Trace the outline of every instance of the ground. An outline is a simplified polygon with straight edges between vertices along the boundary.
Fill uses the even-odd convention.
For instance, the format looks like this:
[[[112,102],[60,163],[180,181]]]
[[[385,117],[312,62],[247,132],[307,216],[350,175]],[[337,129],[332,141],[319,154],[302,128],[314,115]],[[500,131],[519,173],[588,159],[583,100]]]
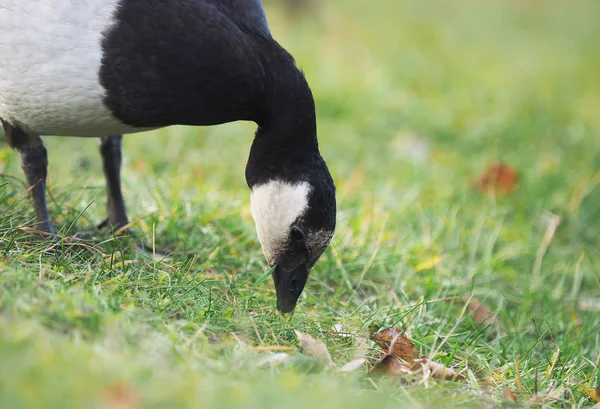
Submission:
[[[600,329],[600,47],[599,2],[583,0],[574,5],[557,1],[396,1],[332,0],[292,16],[270,1],[267,9],[273,33],[304,69],[316,97],[320,146],[338,186],[338,228],[332,244],[313,271],[295,314],[284,318],[276,313],[272,279],[260,280],[267,269],[249,213],[249,193],[242,175],[255,126],[243,123],[200,129],[177,127],[126,137],[123,179],[132,225],[146,241],[178,250],[172,259],[156,259],[135,251],[130,242],[94,232],[92,247],[65,246],[60,253],[50,251],[51,244],[28,232],[34,215],[21,182],[18,156],[3,143],[0,150],[0,286],[0,408],[110,407],[115,408],[310,408],[483,406],[508,405],[513,391],[519,404],[564,407],[590,407],[599,381]],[[95,140],[47,138],[50,162],[50,212],[56,226],[64,235],[90,230],[104,217],[104,184]],[[423,355],[458,371],[464,381],[422,380],[422,376],[377,376],[369,372],[382,352],[369,338],[371,329],[401,327]],[[370,361],[354,372],[344,373],[319,365],[299,348],[296,330],[324,341],[337,367],[366,354]],[[476,189],[487,168],[499,162],[518,175],[514,185],[510,179],[495,190]],[[486,321],[466,307],[464,296],[482,304],[494,317]],[[336,324],[347,336],[331,331]]]

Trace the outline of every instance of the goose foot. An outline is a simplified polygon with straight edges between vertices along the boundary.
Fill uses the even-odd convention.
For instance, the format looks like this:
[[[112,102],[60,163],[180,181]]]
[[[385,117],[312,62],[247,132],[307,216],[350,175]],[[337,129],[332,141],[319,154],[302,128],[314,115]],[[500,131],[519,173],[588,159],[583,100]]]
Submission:
[[[145,242],[136,231],[126,225],[116,226],[112,224],[108,217],[97,225],[97,229],[103,231],[110,229],[110,232],[116,237],[127,237],[134,240],[133,246],[136,251],[148,253],[157,256],[165,257],[173,255],[174,251],[168,248],[157,247]]]

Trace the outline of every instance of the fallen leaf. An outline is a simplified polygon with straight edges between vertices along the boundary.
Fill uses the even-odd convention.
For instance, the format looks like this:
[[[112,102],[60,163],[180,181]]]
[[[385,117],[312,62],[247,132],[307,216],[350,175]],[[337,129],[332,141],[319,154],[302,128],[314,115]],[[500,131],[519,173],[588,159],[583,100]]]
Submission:
[[[589,387],[585,387],[581,388],[581,391],[592,400],[596,403],[600,403],[600,384],[598,387],[594,388]]]
[[[279,352],[282,351],[291,351],[295,349],[294,347],[288,346],[261,346],[252,348],[256,351],[262,351],[260,352],[267,351]]]
[[[351,336],[346,330],[343,326],[342,324],[335,324],[332,329],[331,334],[338,337],[343,338],[348,338]]]
[[[115,263],[111,266],[113,269],[117,269],[121,267],[130,265],[131,264],[135,262],[132,260],[126,260],[124,261],[119,261]]]
[[[431,371],[431,377],[449,380],[464,380],[464,376],[456,372],[456,370],[447,367],[442,364],[430,360],[424,359],[420,361],[423,366]],[[417,362],[417,360],[414,361]]]
[[[508,400],[515,403],[518,401],[518,398],[516,394],[512,391],[508,389],[504,389],[502,393],[503,397]]]
[[[273,367],[277,366],[284,362],[291,357],[290,356],[290,355],[286,353],[282,352],[278,353],[273,353],[269,355],[261,362],[260,366],[267,365]]]
[[[491,192],[492,191],[500,193],[510,193],[515,189],[518,177],[516,171],[507,165],[499,163],[490,165],[478,181],[472,183],[474,189]]]
[[[385,328],[371,335],[371,339],[387,352],[375,365],[370,372],[372,372],[389,375],[411,375],[420,371],[425,373],[426,377],[430,376],[436,378],[451,380],[463,380],[464,376],[460,375],[453,369],[425,358],[419,359],[419,355],[412,341],[405,336],[405,332],[395,328]]]
[[[584,311],[600,311],[600,299],[589,298],[585,298],[578,301],[578,306],[579,310]]]
[[[446,255],[441,254],[443,255],[438,255],[434,257],[424,261],[420,263],[415,267],[414,271],[417,272],[424,270],[429,269],[435,266],[445,259]]]
[[[391,376],[396,375],[414,375],[421,372],[427,377],[431,377],[439,379],[454,380],[463,380],[464,376],[456,372],[456,370],[447,367],[442,364],[426,359],[413,359],[405,360],[388,354],[378,361],[371,371],[372,372]]]
[[[320,339],[315,339],[309,335],[302,333],[298,331],[294,331],[300,343],[300,348],[302,348],[305,355],[313,357],[325,362],[328,366],[333,367],[334,365],[328,350],[324,343]]]
[[[497,319],[495,315],[485,306],[476,300],[466,296],[461,298],[467,305],[468,310],[472,313],[473,318],[477,323],[481,324],[492,325],[497,323]]]
[[[352,361],[348,363],[341,368],[340,369],[341,372],[354,372],[364,365],[365,364],[367,360],[365,358],[361,358]]]
[[[413,371],[400,359],[394,355],[384,355],[373,367],[370,372],[379,374],[392,376],[397,375],[412,375]]]
[[[141,405],[139,393],[130,385],[124,382],[120,382],[114,384],[105,390],[101,400],[111,409],[138,409]]]
[[[480,371],[476,371],[474,374],[478,379],[482,385],[489,386],[487,387],[493,388],[497,386],[497,383],[494,377],[495,376],[488,375],[484,376],[480,376],[476,373]]]
[[[561,403],[565,403],[569,402],[573,395],[571,389],[564,387],[554,388],[544,394],[545,393],[540,393],[543,400],[545,395],[546,402]],[[547,406],[546,404],[541,406]]]
[[[395,328],[384,328],[371,336],[371,339],[375,342],[390,355],[393,353],[400,358],[414,358],[420,356],[412,341],[405,336],[405,332]]]

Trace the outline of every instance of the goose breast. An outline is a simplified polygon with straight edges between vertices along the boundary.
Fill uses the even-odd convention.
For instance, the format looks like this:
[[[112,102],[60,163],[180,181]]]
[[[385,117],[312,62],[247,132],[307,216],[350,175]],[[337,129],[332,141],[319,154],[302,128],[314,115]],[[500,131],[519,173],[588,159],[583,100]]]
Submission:
[[[85,136],[91,137],[134,132],[142,130],[125,125],[115,118],[103,103],[105,92],[99,81],[102,52],[101,43],[103,35],[113,24],[118,0],[0,0],[0,117],[23,128],[30,133],[41,135]]]

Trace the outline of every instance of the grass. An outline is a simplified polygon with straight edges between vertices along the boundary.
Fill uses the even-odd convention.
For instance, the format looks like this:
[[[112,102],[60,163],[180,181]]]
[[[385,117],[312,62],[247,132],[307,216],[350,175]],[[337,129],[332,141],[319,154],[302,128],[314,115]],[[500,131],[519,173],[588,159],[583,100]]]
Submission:
[[[332,245],[314,269],[294,316],[282,319],[275,311],[275,294],[270,278],[255,286],[267,268],[255,236],[243,173],[254,125],[241,123],[201,129],[177,127],[126,137],[123,180],[130,216],[146,241],[178,249],[174,259],[158,260],[135,251],[129,242],[94,234],[94,252],[78,247],[65,248],[59,257],[48,251],[50,244],[20,229],[32,223],[33,213],[22,185],[12,178],[0,178],[0,408],[124,407],[265,408],[272,407],[305,408],[484,406],[508,405],[501,392],[514,390],[521,405],[583,408],[594,404],[583,389],[598,387],[600,351],[600,234],[600,89],[599,4],[583,0],[571,6],[563,2],[386,1],[332,0],[305,17],[292,17],[268,3],[268,13],[274,34],[305,70],[317,100],[321,148],[338,185],[338,229]],[[56,227],[66,234],[89,230],[104,217],[104,185],[95,141],[47,137],[50,160],[50,211]],[[324,340],[339,366],[362,354],[376,359],[379,349],[367,339],[372,326],[404,327],[422,352],[466,375],[465,382],[430,381],[420,386],[401,378],[382,379],[369,375],[367,366],[350,375],[323,368],[299,352],[295,329]],[[504,162],[519,173],[518,187],[512,194],[493,196],[471,189],[471,183],[493,162]],[[471,295],[497,315],[494,325],[478,323],[462,304],[445,300]],[[22,178],[16,153],[0,144],[0,173]],[[265,364],[275,345],[292,356],[280,365]],[[343,339],[330,333],[336,323],[352,335]]]

